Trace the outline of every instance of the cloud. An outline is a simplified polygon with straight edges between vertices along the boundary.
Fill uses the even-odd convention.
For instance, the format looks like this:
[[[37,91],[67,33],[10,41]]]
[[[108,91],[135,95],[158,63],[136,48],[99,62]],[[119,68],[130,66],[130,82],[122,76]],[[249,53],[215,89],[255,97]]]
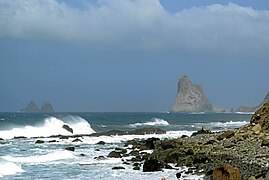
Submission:
[[[158,0],[100,0],[95,4],[88,4],[83,8],[76,8],[56,0],[16,0],[10,1],[0,0],[0,38],[33,39],[51,41],[61,41],[69,43],[85,43],[91,45],[91,47],[109,49],[107,48],[153,51],[165,51],[169,50],[177,52],[190,52],[243,53],[261,53],[266,55],[269,48],[269,10],[257,10],[250,7],[242,7],[236,4],[230,3],[226,5],[215,4],[202,7],[195,7],[177,12],[173,14],[165,10]]]

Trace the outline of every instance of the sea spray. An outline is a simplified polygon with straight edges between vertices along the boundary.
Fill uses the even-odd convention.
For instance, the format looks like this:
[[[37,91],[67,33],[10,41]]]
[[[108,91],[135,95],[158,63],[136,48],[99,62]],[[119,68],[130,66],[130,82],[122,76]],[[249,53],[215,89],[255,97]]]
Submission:
[[[70,116],[65,118],[68,119],[68,122],[64,122],[64,121],[55,117],[51,117],[45,118],[42,122],[37,125],[29,125],[13,128],[14,129],[0,131],[0,137],[4,139],[12,139],[12,138],[17,136],[34,137],[47,137],[53,135],[69,135],[73,134],[69,132],[63,128],[62,128],[64,124],[68,125],[74,130],[74,134],[90,134],[95,132],[91,127],[91,125],[84,119],[78,116]]]
[[[18,165],[12,162],[5,161],[0,159],[0,177],[6,176],[9,175],[13,175],[17,173],[21,173],[25,171],[19,166],[21,165]]]
[[[148,121],[144,123],[138,123],[130,124],[129,126],[133,128],[141,126],[168,126],[169,124],[170,123],[165,120],[160,118],[152,118],[152,120],[150,121]]]

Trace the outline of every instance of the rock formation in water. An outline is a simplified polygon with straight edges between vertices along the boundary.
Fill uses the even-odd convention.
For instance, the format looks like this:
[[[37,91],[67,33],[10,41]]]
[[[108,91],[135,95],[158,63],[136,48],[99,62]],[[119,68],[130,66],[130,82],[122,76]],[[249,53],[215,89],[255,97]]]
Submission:
[[[54,112],[53,108],[51,104],[49,102],[45,101],[42,106],[41,109],[39,109],[34,101],[30,101],[30,102],[27,106],[26,108],[22,109],[21,108],[21,112],[28,113],[50,113]]]
[[[201,85],[196,85],[192,83],[188,77],[189,76],[184,76],[179,80],[178,85],[178,91],[176,97],[176,99],[172,107],[172,112],[221,112],[225,111],[225,109],[210,103],[204,93]]]
[[[30,101],[30,102],[27,106],[27,107],[21,110],[21,112],[30,113],[31,113],[34,112],[32,113],[40,112],[40,109],[39,109],[34,101]]]
[[[269,92],[268,92],[264,99],[259,105],[254,107],[240,106],[236,109],[236,112],[253,112],[257,111],[261,106],[262,108],[262,105],[268,101],[269,101]]]
[[[41,108],[41,112],[47,113],[51,113],[54,112],[52,105],[47,101],[44,101],[44,102]]]

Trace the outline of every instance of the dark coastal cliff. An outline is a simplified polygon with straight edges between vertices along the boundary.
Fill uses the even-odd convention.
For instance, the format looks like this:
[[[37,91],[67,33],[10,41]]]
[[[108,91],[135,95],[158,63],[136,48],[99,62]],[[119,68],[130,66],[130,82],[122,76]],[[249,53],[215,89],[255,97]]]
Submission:
[[[34,101],[30,101],[30,103],[28,104],[26,108],[21,109],[21,112],[26,113],[52,113],[54,112],[54,110],[52,106],[48,101],[44,101],[43,105],[42,105],[41,109],[39,109]]]
[[[197,85],[192,83],[188,76],[184,76],[179,80],[178,85],[178,90],[175,101],[172,107],[171,111],[174,112],[220,112],[225,111],[225,109],[215,105],[211,104],[204,93],[201,85]]]
[[[269,92],[268,92],[264,99],[259,105],[254,107],[240,106],[236,109],[236,112],[253,112],[257,111],[261,106],[262,108],[262,105],[268,101],[269,101]]]

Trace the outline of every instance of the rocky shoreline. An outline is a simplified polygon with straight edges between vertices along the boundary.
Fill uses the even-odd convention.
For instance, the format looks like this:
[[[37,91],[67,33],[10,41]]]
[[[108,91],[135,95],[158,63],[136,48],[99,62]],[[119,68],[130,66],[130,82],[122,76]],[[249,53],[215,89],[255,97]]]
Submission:
[[[174,164],[176,167],[189,166],[189,173],[204,174],[204,179],[212,179],[216,180],[221,179],[247,179],[251,180],[260,179],[269,179],[269,134],[268,130],[269,116],[269,101],[257,111],[253,116],[251,120],[251,124],[243,126],[239,128],[221,132],[212,132],[205,128],[195,133],[190,137],[184,136],[177,139],[167,139],[161,140],[157,138],[151,138],[144,140],[132,140],[127,142],[125,146],[132,150],[128,155],[126,150],[117,151],[113,151],[107,156],[119,158],[129,156],[134,156],[131,160],[134,170],[139,170],[143,163],[143,171],[145,172],[160,171],[166,168],[171,169],[170,163]],[[144,152],[151,149],[152,153]]]

